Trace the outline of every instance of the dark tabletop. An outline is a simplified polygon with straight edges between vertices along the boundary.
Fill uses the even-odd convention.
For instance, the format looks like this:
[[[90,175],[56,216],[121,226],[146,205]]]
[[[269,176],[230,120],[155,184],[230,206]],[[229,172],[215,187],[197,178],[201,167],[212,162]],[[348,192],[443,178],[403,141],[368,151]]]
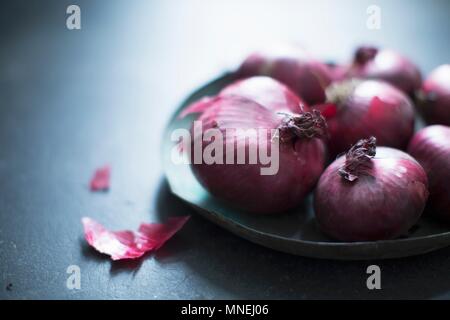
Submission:
[[[427,74],[433,67],[450,61],[450,2],[446,1],[269,1],[181,1],[177,0],[143,1],[11,1],[0,6],[0,298],[38,299],[123,298],[151,299],[280,298],[450,298],[450,247],[423,256],[383,261],[345,262],[310,259],[276,252],[241,239],[206,221],[170,194],[161,167],[159,151],[162,131],[172,112],[190,92],[210,79],[235,66],[249,51],[269,42],[295,41],[303,44],[322,59],[344,61],[359,43],[372,43],[406,52]],[[80,221],[81,216],[91,216],[113,229],[135,229],[142,221],[156,221],[162,214],[193,214],[187,225],[156,254],[134,262],[113,262],[86,246]],[[90,193],[87,187],[92,171],[106,162],[112,166],[112,184],[109,193]],[[382,274],[382,290],[370,291],[366,288],[366,268],[371,264],[380,265]],[[81,7],[82,29],[70,31],[66,28],[66,7],[73,2]],[[366,9],[372,2],[380,6],[382,19],[381,30],[371,30],[366,27]],[[67,267],[77,264],[81,270],[81,290],[70,290],[66,287]]]

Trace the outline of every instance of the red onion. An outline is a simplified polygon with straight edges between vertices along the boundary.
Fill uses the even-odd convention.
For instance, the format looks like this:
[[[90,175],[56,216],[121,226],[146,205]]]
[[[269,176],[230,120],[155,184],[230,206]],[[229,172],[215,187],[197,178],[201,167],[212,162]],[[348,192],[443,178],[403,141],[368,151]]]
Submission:
[[[429,180],[430,198],[429,203],[433,210],[433,213],[438,217],[450,223],[450,126],[434,125],[424,128],[415,134],[409,145],[408,152],[420,162],[428,175]]]
[[[430,75],[424,82],[421,90],[418,95],[420,108],[426,121],[431,124],[441,124],[450,126],[450,64],[442,65],[433,71]]]
[[[408,59],[395,51],[386,49],[384,50],[380,50],[374,47],[365,46],[357,49],[354,57],[353,66],[350,68],[348,76],[362,78],[383,80],[390,83],[406,93],[412,96],[421,85],[421,75],[419,69]]]
[[[309,111],[309,108],[307,104],[293,93],[289,88],[277,81],[269,77],[262,76],[259,76],[237,81],[221,90],[217,96],[211,97],[206,97],[188,106],[180,115],[180,117],[184,117],[189,114],[202,112],[214,104],[215,100],[220,97],[235,96],[247,98],[254,101],[271,110],[276,111],[281,111],[297,113],[301,112],[300,106],[302,106],[303,111]]]
[[[248,77],[258,75],[265,75],[277,79],[288,86],[309,104],[322,103],[325,98],[325,94],[324,90],[332,80],[325,64],[312,58],[309,54],[299,48],[283,47],[267,52],[258,52],[251,55],[244,61],[237,72],[238,77]]]
[[[342,82],[336,83],[327,88],[327,104],[316,106],[326,118],[329,127],[330,139],[329,147],[331,155],[334,156],[346,150],[360,139],[375,136],[380,145],[402,149],[406,149],[409,140],[413,134],[414,126],[414,111],[411,101],[404,93],[387,83],[374,80],[349,80]]]
[[[332,238],[344,241],[370,241],[396,238],[406,233],[418,220],[424,208],[428,196],[427,185],[427,176],[420,164],[407,154],[399,150],[385,147],[376,148],[376,139],[372,137],[360,141],[351,148],[346,155],[339,158],[330,165],[321,176],[315,192],[314,203],[315,214],[319,225],[323,232]]]
[[[324,144],[319,138],[326,136],[326,122],[318,111],[310,112],[302,112],[300,106],[296,104],[296,113],[292,112],[293,105],[299,101],[292,93],[286,92],[285,86],[278,86],[278,93],[272,85],[272,91],[267,91],[265,95],[252,97],[251,90],[243,89],[256,80],[250,79],[224,89],[218,96],[210,98],[208,106],[197,120],[201,122],[201,133],[196,132],[194,122],[191,132],[193,139],[191,143],[191,167],[196,178],[211,194],[227,201],[231,204],[248,212],[262,214],[283,212],[300,204],[307,193],[311,191],[323,170],[326,157]],[[225,138],[220,141],[223,153],[220,159],[222,163],[195,163],[195,158],[192,154],[198,144],[203,151],[214,142],[204,137],[207,129],[217,129]],[[269,167],[259,160],[255,163],[251,163],[249,154],[250,150],[260,151],[263,147],[267,149],[267,154],[278,155],[278,168],[273,174],[263,175],[261,169]],[[264,130],[264,138],[250,139],[239,130],[254,129]],[[238,150],[245,149],[245,164],[238,164],[237,159]],[[282,96],[285,100],[284,105],[280,104]],[[274,130],[278,128],[278,135],[274,135]],[[229,165],[227,159],[233,162]],[[229,94],[232,90],[236,94]],[[278,146],[279,151],[273,146]]]
[[[347,77],[348,72],[350,67],[348,65],[338,64],[331,62],[326,64],[326,65],[328,69],[328,73],[330,77],[333,82],[337,82],[345,80]]]
[[[281,83],[269,77],[261,76],[258,76],[234,82],[234,83],[226,87],[220,92],[219,96],[238,96],[247,98],[256,102],[274,111],[281,110],[297,113],[301,111],[300,106],[306,111],[309,110],[308,105],[287,87]]]

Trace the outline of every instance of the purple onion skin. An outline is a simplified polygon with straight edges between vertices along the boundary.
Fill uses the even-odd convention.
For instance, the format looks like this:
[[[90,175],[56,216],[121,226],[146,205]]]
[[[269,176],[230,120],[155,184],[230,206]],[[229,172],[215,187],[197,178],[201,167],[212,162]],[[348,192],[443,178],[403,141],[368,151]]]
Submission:
[[[309,107],[307,103],[300,98],[285,85],[272,78],[264,76],[257,76],[237,81],[226,87],[218,94],[221,96],[238,96],[247,98],[256,102],[262,106],[274,111],[281,111],[297,113],[302,111],[301,106],[304,111],[309,111]]]
[[[318,103],[323,103],[325,99],[325,89],[330,83],[332,79],[327,66],[323,63],[310,57],[306,52],[298,48],[292,48],[278,48],[269,52],[259,52],[251,54],[242,64],[237,72],[237,76],[243,78],[259,75],[269,76],[283,83],[296,93],[299,97],[303,99],[310,105]]]
[[[193,103],[185,108],[178,117],[183,118],[190,114],[201,113],[213,106],[218,98],[231,97],[235,96],[249,99],[272,111],[298,113],[302,111],[306,112],[310,110],[309,106],[286,86],[278,81],[266,76],[256,76],[245,79],[236,81],[222,89],[218,95],[211,97],[207,96]]]
[[[427,123],[432,124],[440,124],[450,126],[450,65],[446,64],[435,69],[424,82],[422,86],[421,95],[423,97],[421,105],[421,111]]]
[[[329,145],[330,155],[333,157],[347,150],[360,139],[372,136],[376,136],[378,145],[391,147],[405,150],[414,132],[414,109],[411,101],[404,93],[387,83],[373,80],[366,80],[357,85],[352,93],[336,105],[336,112],[330,115],[326,115],[330,136]]]
[[[408,148],[408,152],[422,165],[428,175],[430,195],[429,204],[432,209],[433,214],[442,220],[450,223],[450,126],[434,125],[425,128],[416,133],[412,139]]]
[[[328,70],[328,74],[329,74],[332,81],[333,82],[337,82],[345,80],[349,71],[350,67],[349,65],[331,63],[327,63],[329,64],[326,64]]]
[[[385,147],[378,147],[376,156],[371,160],[371,165],[353,182],[348,181],[339,175],[339,170],[345,162],[345,156],[340,157],[331,164],[322,175],[315,190],[314,205],[316,217],[321,230],[330,237],[342,241],[369,241],[393,239],[405,234],[419,219],[425,206],[428,195],[427,186],[427,176],[420,164],[407,154],[399,150]]]
[[[280,141],[279,160],[279,171],[274,175],[261,175],[261,163],[249,164],[248,153],[250,146],[249,141],[241,139],[237,142],[239,146],[244,146],[247,151],[245,164],[236,164],[236,150],[234,164],[191,164],[191,168],[195,176],[205,189],[218,198],[225,200],[231,205],[250,213],[259,214],[274,214],[286,211],[299,205],[307,194],[312,190],[324,169],[326,157],[324,144],[319,138],[300,138],[287,142]],[[218,129],[224,132],[228,128],[237,128],[241,129],[260,128],[275,129],[281,125],[283,117],[275,112],[247,98],[232,96],[224,96],[215,100],[213,105],[204,112],[198,120],[202,121],[203,131],[212,128]],[[210,142],[202,140],[202,136],[193,136],[194,140],[191,146],[192,151],[195,143],[201,143],[204,149]],[[270,142],[272,138],[269,133],[267,137],[269,153],[271,153]],[[226,162],[226,148],[223,157],[223,162]],[[260,148],[258,143],[255,148]]]
[[[360,47],[356,51],[352,68],[349,69],[348,77],[355,77],[369,79],[376,79],[388,82],[412,97],[416,90],[420,89],[422,80],[420,71],[409,59],[394,51],[388,49],[380,50],[374,47]]]

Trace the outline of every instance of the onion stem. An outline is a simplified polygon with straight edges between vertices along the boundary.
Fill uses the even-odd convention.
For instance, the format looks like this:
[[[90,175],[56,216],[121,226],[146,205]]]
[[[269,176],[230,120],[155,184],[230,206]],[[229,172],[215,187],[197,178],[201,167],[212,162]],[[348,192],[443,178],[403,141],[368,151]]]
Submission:
[[[368,139],[364,139],[360,140],[354,145],[351,148],[347,153],[345,163],[339,170],[340,176],[347,180],[351,182],[356,180],[363,170],[362,169],[366,168],[371,165],[371,160],[376,154],[376,138],[372,136]]]
[[[328,137],[328,133],[327,126],[325,119],[318,110],[314,110],[311,112],[304,112],[300,114],[294,114],[278,113],[286,116],[282,123],[279,127],[281,140],[284,142],[286,141],[290,141],[296,138],[305,138],[309,139],[316,138],[324,138]]]

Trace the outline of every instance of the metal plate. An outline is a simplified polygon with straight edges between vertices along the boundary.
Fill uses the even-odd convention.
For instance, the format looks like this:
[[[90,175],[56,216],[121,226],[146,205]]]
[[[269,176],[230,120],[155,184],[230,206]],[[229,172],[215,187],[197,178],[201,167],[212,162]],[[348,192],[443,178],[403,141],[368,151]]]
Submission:
[[[205,218],[239,236],[261,245],[280,251],[303,256],[319,258],[347,260],[380,259],[403,257],[427,253],[450,245],[450,227],[440,224],[430,219],[426,213],[408,235],[403,238],[395,240],[364,242],[335,242],[324,236],[316,226],[314,215],[311,203],[312,197],[308,197],[302,205],[289,213],[273,216],[257,216],[240,212],[208,194],[206,190],[198,183],[191,171],[189,165],[175,164],[171,157],[175,144],[171,139],[172,130],[183,128],[189,129],[193,118],[177,119],[178,114],[190,103],[206,95],[214,95],[233,80],[232,74],[226,74],[201,88],[190,96],[180,107],[171,120],[164,133],[162,148],[163,165],[168,182],[172,192],[192,206]]]

